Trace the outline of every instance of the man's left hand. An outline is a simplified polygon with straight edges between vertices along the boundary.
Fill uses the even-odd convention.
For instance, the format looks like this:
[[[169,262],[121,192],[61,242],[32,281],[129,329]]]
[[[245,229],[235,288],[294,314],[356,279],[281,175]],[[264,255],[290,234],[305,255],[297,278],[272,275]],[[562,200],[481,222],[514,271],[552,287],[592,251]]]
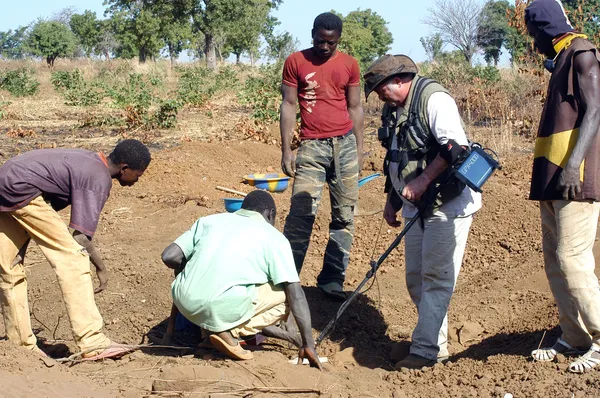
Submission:
[[[567,167],[561,172],[558,183],[558,188],[562,193],[564,200],[571,200],[575,199],[577,195],[581,193],[580,172],[580,168]]]
[[[97,270],[96,274],[100,283],[98,287],[94,291],[95,294],[99,293],[106,289],[106,287],[109,278],[107,270]]]
[[[421,177],[417,177],[417,178],[409,182],[403,189],[401,195],[405,198],[410,201],[419,201],[427,189],[428,185]]]

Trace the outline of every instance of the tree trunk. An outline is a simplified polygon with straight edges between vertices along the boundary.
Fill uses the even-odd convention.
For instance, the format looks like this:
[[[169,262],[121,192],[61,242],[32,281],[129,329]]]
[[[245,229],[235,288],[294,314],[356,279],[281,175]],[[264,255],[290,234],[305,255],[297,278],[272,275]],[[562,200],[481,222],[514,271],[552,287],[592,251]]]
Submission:
[[[144,64],[146,62],[146,58],[147,54],[146,54],[144,46],[139,49],[139,62],[140,64]]]
[[[249,54],[249,55],[251,66],[254,67],[255,60],[254,59],[254,55],[251,51]]]
[[[236,56],[236,64],[240,64],[240,58],[241,54],[237,53],[235,54]]]
[[[212,34],[205,34],[205,49],[204,51],[206,59],[207,66],[208,68],[216,71],[217,67],[215,47],[214,38]]]
[[[110,59],[110,55],[109,51],[105,51],[105,59],[108,60]]]

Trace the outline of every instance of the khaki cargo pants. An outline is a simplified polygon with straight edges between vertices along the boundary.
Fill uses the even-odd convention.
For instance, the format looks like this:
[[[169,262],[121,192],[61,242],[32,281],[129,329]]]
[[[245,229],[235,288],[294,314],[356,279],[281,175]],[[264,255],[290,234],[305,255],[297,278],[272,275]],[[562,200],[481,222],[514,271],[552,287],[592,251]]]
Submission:
[[[95,303],[89,257],[80,245],[72,237],[66,225],[56,211],[39,196],[24,207],[13,212],[0,212],[0,297],[7,337],[11,341],[32,350],[36,349],[36,338],[32,332],[28,302],[26,273],[21,263],[11,269],[11,264],[20,249],[30,237],[34,240],[56,273],[75,341],[80,350],[86,352],[96,348],[100,351],[109,345],[110,341],[101,331],[103,321]]]
[[[240,325],[230,330],[231,334],[235,337],[250,336],[258,334],[266,327],[275,325],[279,322],[287,319],[290,311],[288,306],[285,292],[281,287],[275,286],[270,283],[266,283],[257,287],[256,298],[253,303],[255,314],[251,319]]]

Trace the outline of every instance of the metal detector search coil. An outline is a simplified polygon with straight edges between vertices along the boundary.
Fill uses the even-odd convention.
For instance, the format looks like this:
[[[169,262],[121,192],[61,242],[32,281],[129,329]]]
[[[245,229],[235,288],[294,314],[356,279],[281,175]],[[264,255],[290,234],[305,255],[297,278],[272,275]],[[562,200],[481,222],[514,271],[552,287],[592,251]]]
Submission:
[[[481,188],[496,169],[500,168],[499,162],[494,159],[480,147],[472,147],[471,152],[458,168],[455,173],[456,177],[476,192],[482,192]]]

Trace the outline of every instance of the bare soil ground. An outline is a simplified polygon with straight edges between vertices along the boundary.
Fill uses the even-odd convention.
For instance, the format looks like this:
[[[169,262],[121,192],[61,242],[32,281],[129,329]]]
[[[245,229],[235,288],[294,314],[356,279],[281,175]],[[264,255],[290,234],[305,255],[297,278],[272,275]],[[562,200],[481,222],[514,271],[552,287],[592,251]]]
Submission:
[[[574,376],[566,371],[568,359],[563,357],[554,363],[534,364],[527,358],[530,351],[538,346],[546,330],[544,343],[551,343],[559,334],[556,311],[543,270],[538,209],[535,202],[527,201],[531,155],[526,149],[503,154],[503,168],[485,185],[484,206],[474,221],[462,270],[450,310],[451,361],[422,371],[393,371],[394,360],[405,350],[418,316],[406,290],[402,247],[394,252],[379,270],[375,284],[348,309],[332,335],[319,348],[319,355],[328,357],[324,372],[287,363],[297,352],[272,340],[255,351],[255,360],[235,363],[214,352],[192,348],[182,350],[146,348],[115,361],[47,366],[35,356],[0,340],[0,396],[60,397],[225,396],[244,396],[407,397],[503,397],[506,392],[518,397],[572,397],[597,396],[600,389],[600,372]],[[214,189],[218,185],[249,192],[251,188],[241,183],[242,174],[279,170],[280,152],[276,146],[245,140],[234,133],[182,140],[180,132],[152,135],[154,159],[145,176],[132,189],[115,186],[102,215],[96,243],[112,274],[107,290],[96,296],[109,336],[120,343],[139,344],[148,342],[147,334],[161,336],[170,310],[170,285],[173,273],[160,262],[160,252],[200,216],[224,211],[222,198],[230,196]],[[48,353],[59,358],[75,352],[54,272],[35,246],[28,251],[27,261],[32,322]],[[108,151],[124,133],[98,130],[39,128],[34,123],[19,132],[13,124],[0,124],[0,163],[22,151],[40,147],[71,146]],[[321,331],[340,305],[323,297],[315,287],[328,233],[328,200],[325,194],[301,278],[311,307],[315,336]],[[347,277],[347,290],[353,289],[365,276],[372,256],[381,254],[399,231],[386,227],[379,215],[358,217],[355,241]],[[360,188],[360,212],[383,209],[383,179],[378,179]],[[379,170],[383,153],[373,136],[366,137],[370,154],[363,176]],[[279,209],[277,226],[282,229],[291,191],[274,195]],[[178,344],[197,342],[197,336],[178,335]],[[203,134],[191,132],[188,137],[199,137]],[[5,333],[0,320],[0,337]]]

